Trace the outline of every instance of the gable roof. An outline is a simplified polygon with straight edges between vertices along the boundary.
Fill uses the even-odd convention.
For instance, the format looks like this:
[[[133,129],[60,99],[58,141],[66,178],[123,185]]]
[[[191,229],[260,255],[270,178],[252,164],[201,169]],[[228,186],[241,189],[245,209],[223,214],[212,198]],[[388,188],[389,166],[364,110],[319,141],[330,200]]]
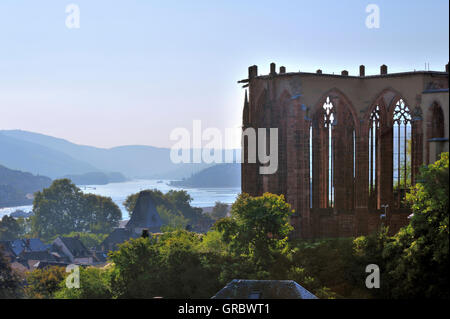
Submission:
[[[293,280],[245,280],[235,279],[230,282],[214,296],[211,299],[318,299],[318,298]]]
[[[74,257],[90,257],[91,253],[90,252],[78,238],[68,237],[58,237]]]
[[[150,193],[144,191],[140,192],[134,209],[130,219],[125,227],[128,229],[142,228],[146,228],[151,232],[160,232],[160,228],[162,225],[162,221],[156,209],[156,207],[151,197]]]

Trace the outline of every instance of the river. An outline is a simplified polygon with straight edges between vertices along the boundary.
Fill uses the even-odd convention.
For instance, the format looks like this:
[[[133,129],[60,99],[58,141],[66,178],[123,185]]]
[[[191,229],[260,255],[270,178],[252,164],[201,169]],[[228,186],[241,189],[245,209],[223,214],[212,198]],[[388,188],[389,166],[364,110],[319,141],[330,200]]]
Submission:
[[[170,186],[169,184],[169,180],[134,180],[120,183],[112,183],[104,185],[99,185],[79,186],[84,193],[89,193],[109,197],[121,208],[123,219],[128,219],[128,213],[122,203],[124,202],[128,195],[133,194],[146,189],[157,189],[165,193],[170,190],[180,190],[184,188]],[[218,201],[229,204],[233,203],[241,190],[239,186],[234,188],[185,188],[188,193],[193,199],[191,205],[195,207],[209,207],[214,206],[215,202]],[[18,209],[28,212],[32,210],[32,205],[28,206],[23,206],[4,208],[0,208],[0,217],[13,212]]]

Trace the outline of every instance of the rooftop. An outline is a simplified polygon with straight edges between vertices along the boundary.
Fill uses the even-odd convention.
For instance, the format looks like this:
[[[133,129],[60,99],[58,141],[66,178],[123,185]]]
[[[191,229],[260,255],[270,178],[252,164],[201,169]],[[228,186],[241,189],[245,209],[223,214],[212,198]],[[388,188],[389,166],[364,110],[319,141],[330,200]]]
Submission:
[[[214,296],[211,299],[318,299],[318,298],[293,280],[249,280],[235,279],[230,282]]]

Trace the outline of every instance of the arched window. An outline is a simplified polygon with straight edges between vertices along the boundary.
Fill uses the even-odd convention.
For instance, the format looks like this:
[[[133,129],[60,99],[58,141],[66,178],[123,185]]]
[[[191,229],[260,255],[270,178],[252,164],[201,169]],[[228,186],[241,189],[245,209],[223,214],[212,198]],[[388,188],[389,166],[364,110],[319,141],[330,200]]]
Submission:
[[[328,207],[334,207],[334,199],[335,195],[334,184],[334,158],[333,127],[335,123],[335,109],[329,97],[327,97],[325,102],[323,105],[323,121],[324,127],[327,132],[327,151],[328,173],[327,183],[328,187],[327,191],[328,197]]]
[[[378,186],[379,182],[378,178],[379,162],[378,158],[379,158],[380,132],[380,109],[378,105],[377,105],[370,115],[369,124],[369,192],[370,206],[374,208],[378,208]]]
[[[445,136],[444,130],[444,117],[443,112],[440,106],[436,103],[434,103],[432,109],[432,119],[431,130],[431,134],[430,138],[441,138]]]
[[[393,117],[393,184],[394,194],[397,199],[397,204],[401,206],[402,201],[409,186],[411,186],[411,153],[412,137],[411,114],[409,109],[401,98],[395,105]]]
[[[314,209],[330,209],[349,212],[354,210],[355,206],[356,146],[356,137],[355,124],[351,107],[346,103],[345,99],[337,94],[335,98],[328,96],[325,100],[321,102],[320,106],[315,113],[312,120],[312,125],[309,129],[310,156],[309,161],[310,175],[309,173],[311,194],[310,199],[312,203],[310,207]]]

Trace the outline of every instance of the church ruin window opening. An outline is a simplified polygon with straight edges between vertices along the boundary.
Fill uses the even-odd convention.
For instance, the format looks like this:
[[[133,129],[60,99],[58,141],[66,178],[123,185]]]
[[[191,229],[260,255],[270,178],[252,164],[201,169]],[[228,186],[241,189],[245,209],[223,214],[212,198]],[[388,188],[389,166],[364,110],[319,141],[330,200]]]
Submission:
[[[335,124],[335,110],[334,106],[329,97],[327,97],[325,102],[323,105],[324,126],[327,131],[328,143],[327,151],[328,169],[328,179],[327,177],[328,188],[327,192],[328,198],[328,207],[334,207],[334,198],[335,194],[334,183],[334,157],[333,128]]]
[[[432,125],[431,129],[432,129],[430,138],[441,138],[445,137],[444,128],[444,117],[442,109],[437,103],[434,103],[432,107]]]
[[[402,99],[400,99],[395,106],[393,118],[393,182],[394,194],[397,199],[398,206],[401,206],[407,190],[411,185],[411,159],[412,131],[411,120],[412,120],[410,111]]]
[[[369,126],[369,197],[371,201],[371,206],[377,208],[378,208],[378,181],[379,159],[378,161],[379,155],[380,131],[380,109],[378,105],[377,105],[370,115]]]

